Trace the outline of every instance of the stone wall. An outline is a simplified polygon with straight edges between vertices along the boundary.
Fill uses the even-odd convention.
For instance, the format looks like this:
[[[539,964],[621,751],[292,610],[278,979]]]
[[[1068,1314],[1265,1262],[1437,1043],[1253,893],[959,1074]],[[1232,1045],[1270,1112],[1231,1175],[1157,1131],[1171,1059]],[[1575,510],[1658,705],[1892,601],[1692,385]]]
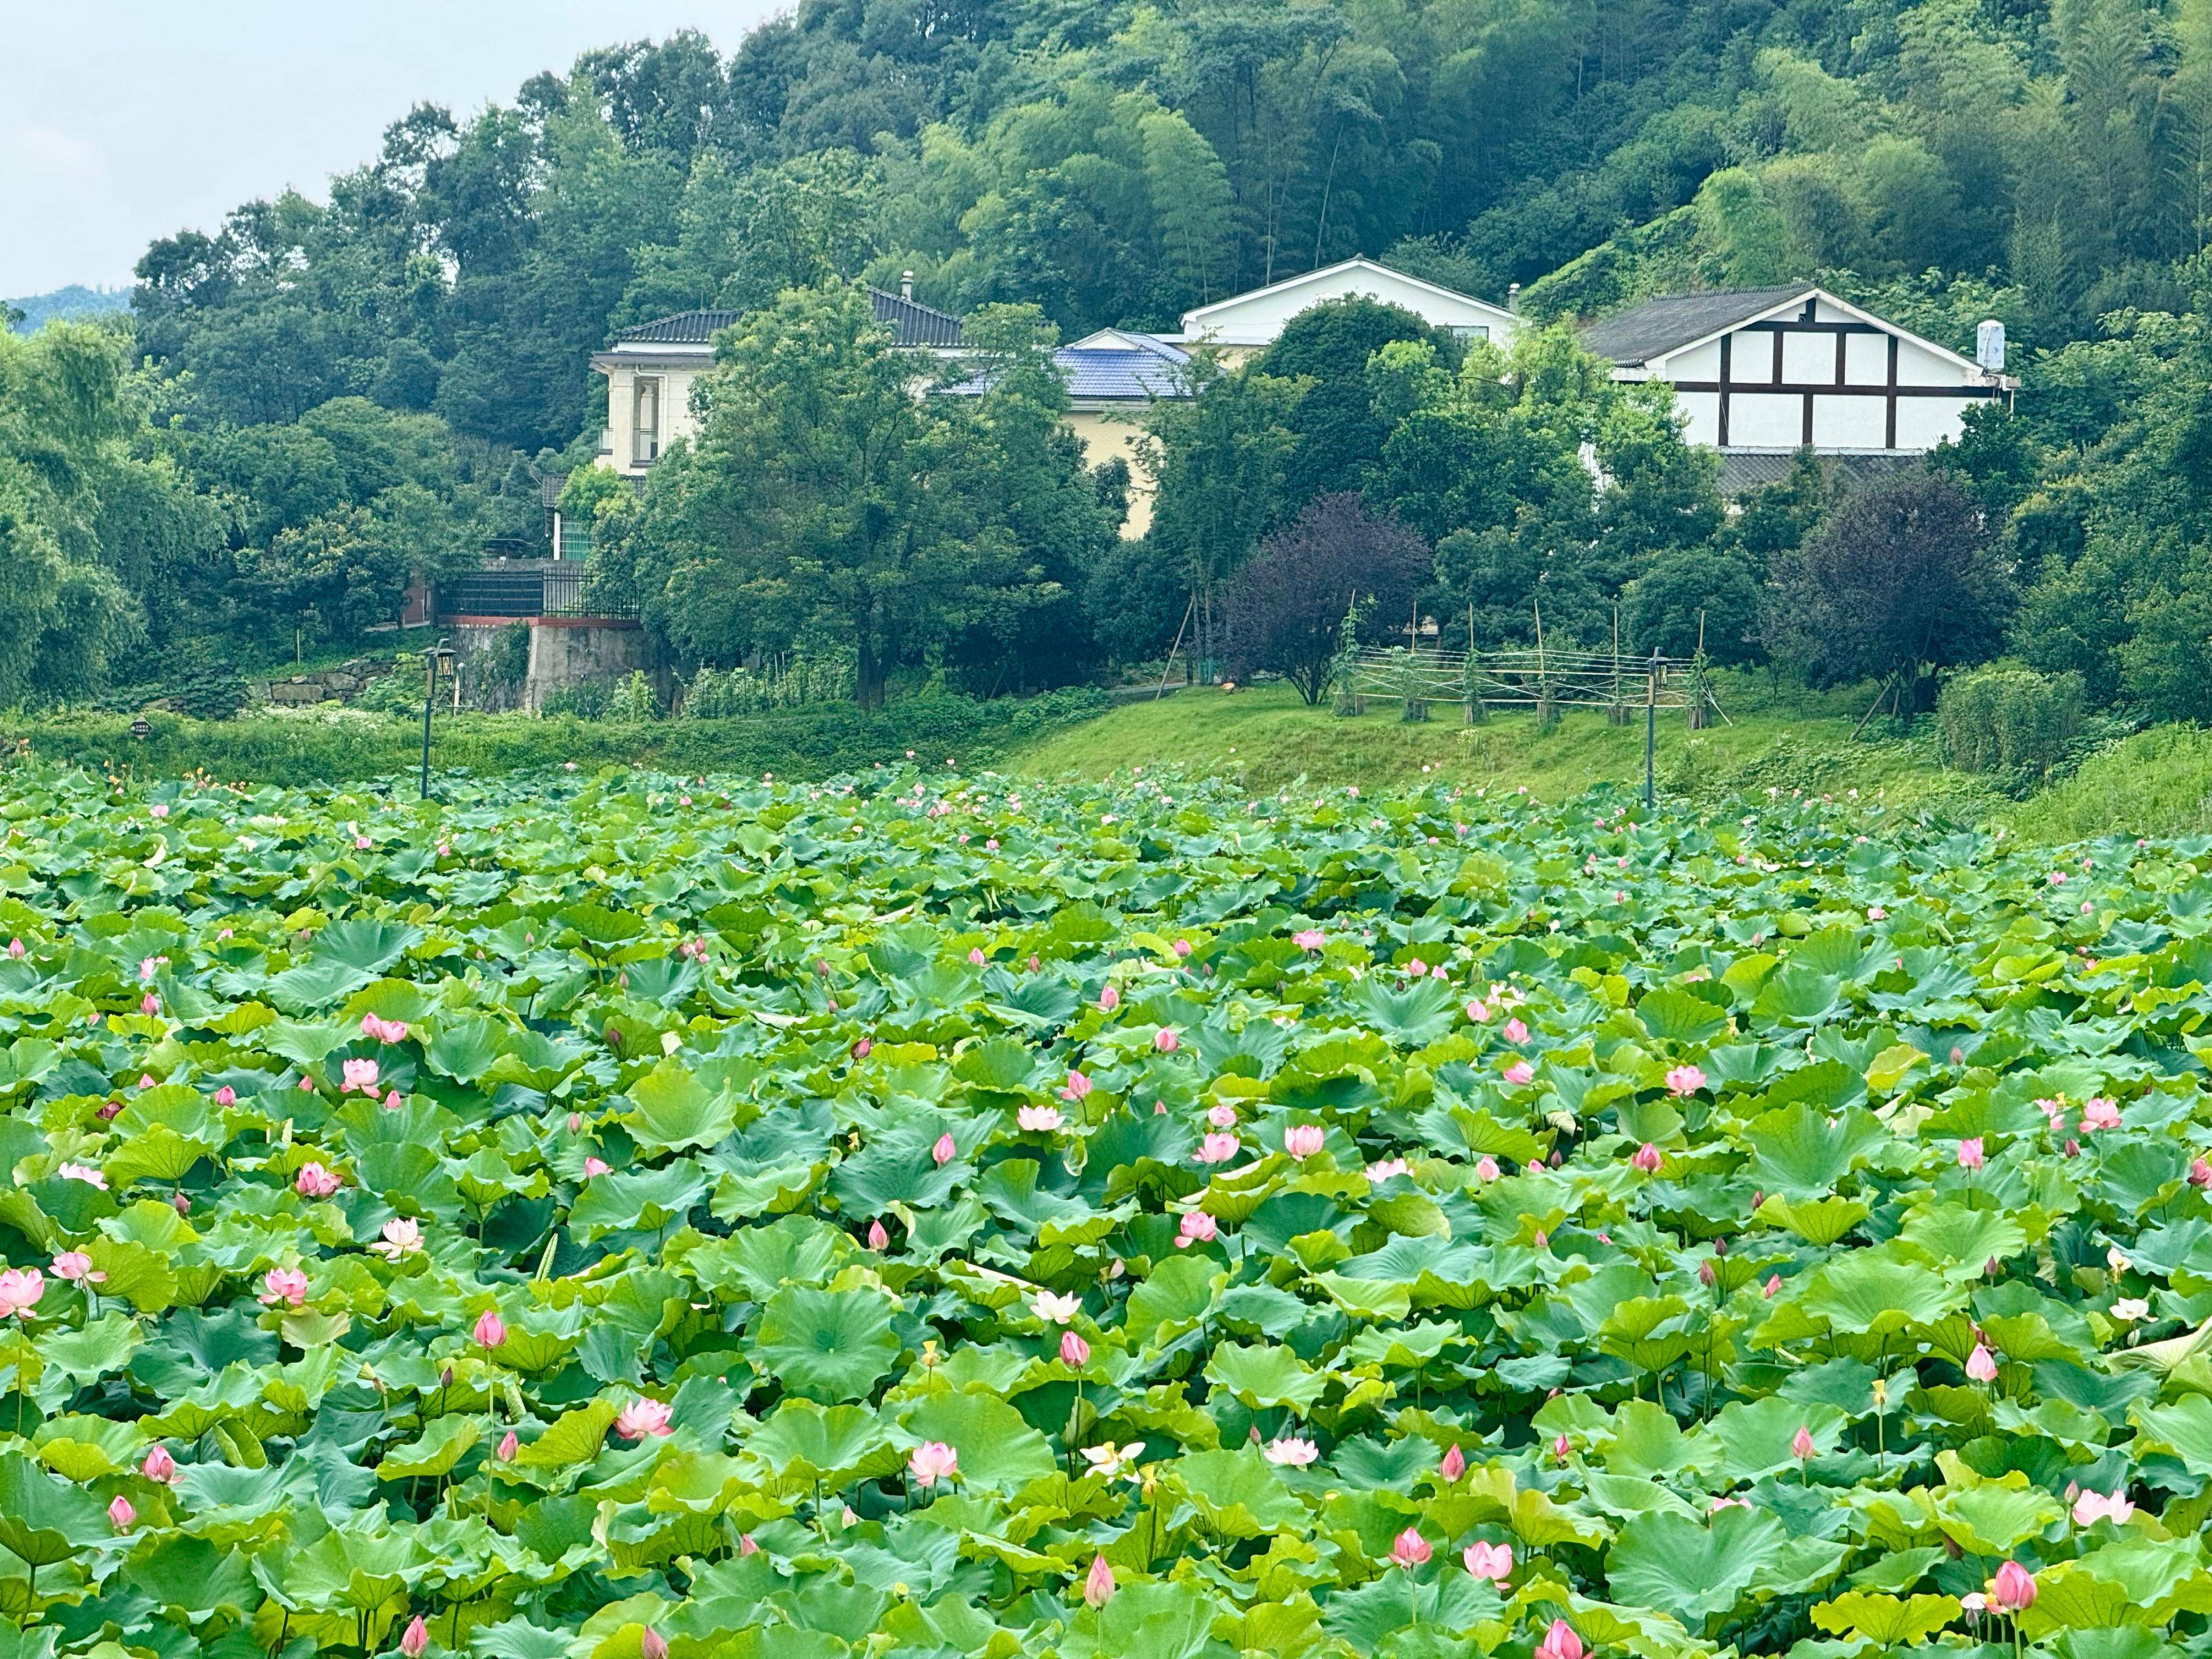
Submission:
[[[594,682],[617,682],[641,670],[647,673],[665,698],[668,690],[646,633],[636,621],[592,618],[540,617],[532,620],[528,674],[523,694],[523,706],[535,712],[558,690]]]
[[[390,659],[358,658],[331,670],[250,683],[250,693],[255,700],[283,705],[301,705],[351,701],[373,680],[391,671]]]

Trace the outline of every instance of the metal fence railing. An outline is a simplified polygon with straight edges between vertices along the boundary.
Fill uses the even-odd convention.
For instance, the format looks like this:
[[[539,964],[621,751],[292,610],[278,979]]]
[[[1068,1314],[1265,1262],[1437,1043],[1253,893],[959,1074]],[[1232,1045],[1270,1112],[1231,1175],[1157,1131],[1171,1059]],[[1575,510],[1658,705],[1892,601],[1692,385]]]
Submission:
[[[586,565],[581,561],[563,561],[523,568],[489,568],[463,574],[439,584],[436,607],[441,617],[471,616],[501,617],[599,617],[629,620],[640,613],[634,598],[611,596],[602,588],[587,592]]]

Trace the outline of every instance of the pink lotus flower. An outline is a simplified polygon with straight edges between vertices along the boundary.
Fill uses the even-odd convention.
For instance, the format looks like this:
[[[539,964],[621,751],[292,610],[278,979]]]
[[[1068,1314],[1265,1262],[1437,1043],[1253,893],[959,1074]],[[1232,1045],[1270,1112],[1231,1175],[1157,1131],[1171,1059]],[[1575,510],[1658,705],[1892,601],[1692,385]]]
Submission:
[[[104,1174],[95,1167],[71,1162],[64,1162],[57,1166],[56,1174],[61,1178],[82,1182],[104,1192],[109,1190],[109,1184]]]
[[[949,1131],[940,1135],[933,1146],[932,1156],[935,1164],[940,1167],[951,1162],[957,1155],[957,1144]]]
[[[1121,999],[1117,988],[1109,983],[1102,989],[1098,1000],[1098,1005],[1103,1011],[1109,1012],[1115,1011],[1120,1005]]]
[[[395,1218],[384,1224],[380,1239],[372,1243],[368,1247],[373,1252],[384,1255],[388,1261],[397,1263],[404,1255],[420,1251],[423,1246],[420,1224],[413,1218]]]
[[[106,1513],[114,1528],[118,1532],[127,1531],[136,1521],[137,1514],[135,1508],[124,1495],[118,1494],[107,1507]]]
[[[421,1659],[429,1645],[429,1637],[426,1623],[422,1615],[417,1614],[410,1620],[400,1638],[399,1650],[404,1659]]]
[[[968,958],[971,965],[981,967],[986,965],[988,959],[980,947],[971,947]]]
[[[2071,1513],[2075,1525],[2086,1528],[2102,1519],[2108,1519],[2117,1526],[2125,1524],[2136,1511],[2136,1506],[2124,1497],[2124,1487],[2113,1492],[2109,1497],[2089,1491],[2083,1491],[2074,1503]]]
[[[595,1155],[587,1155],[582,1166],[585,1176],[588,1179],[610,1173],[611,1167],[607,1162]]]
[[[2118,1127],[2121,1121],[2119,1111],[2113,1101],[2102,1097],[2092,1097],[2085,1104],[2079,1131],[2085,1135],[2098,1130]]]
[[[473,1341],[488,1351],[498,1349],[507,1340],[507,1328],[495,1310],[486,1309],[476,1320],[471,1332]]]
[[[1311,1439],[1294,1436],[1277,1438],[1266,1446],[1262,1454],[1269,1463],[1280,1467],[1307,1467],[1319,1457],[1319,1448]]]
[[[1194,1156],[1194,1162],[1210,1165],[1225,1162],[1236,1157],[1240,1150],[1241,1143],[1238,1137],[1232,1133],[1217,1133],[1204,1136],[1200,1150]]]
[[[235,1091],[232,1086],[226,1085],[218,1089],[214,1097],[214,1103],[222,1107],[228,1107],[235,1103],[237,1097]]]
[[[1210,1109],[1207,1114],[1207,1121],[1214,1128],[1226,1130],[1234,1128],[1238,1122],[1237,1111],[1231,1106],[1223,1102]]]
[[[59,1253],[53,1257],[51,1264],[54,1275],[65,1281],[94,1284],[106,1282],[106,1273],[94,1268],[88,1255],[81,1251],[71,1250]]]
[[[1563,1432],[1557,1437],[1552,1445],[1552,1449],[1555,1461],[1563,1465],[1566,1462],[1571,1454],[1571,1448],[1567,1436]]]
[[[1987,1590],[1988,1605],[1992,1610],[2005,1613],[2016,1613],[2032,1606],[2037,1598],[2038,1587],[2033,1576],[2014,1560],[2002,1563],[1989,1583]]]
[[[1707,1079],[1701,1068],[1692,1064],[1678,1066],[1670,1069],[1666,1074],[1666,1085],[1670,1093],[1679,1097],[1692,1095],[1705,1088]]]
[[[1502,1029],[1502,1033],[1508,1042],[1517,1045],[1525,1043],[1528,1040],[1529,1033],[1524,1023],[1516,1016],[1508,1020]]]
[[[1193,954],[1193,946],[1187,939],[1178,939],[1173,943],[1173,953],[1179,958],[1187,959]]]
[[[1087,1364],[1091,1356],[1090,1345],[1073,1329],[1063,1332],[1059,1346],[1060,1356],[1063,1363],[1071,1368],[1080,1368]]]
[[[170,808],[166,803],[154,803],[149,809],[150,816],[156,819],[164,819],[169,815]]]
[[[1194,1243],[1211,1243],[1218,1237],[1218,1219],[1205,1211],[1193,1211],[1182,1214],[1176,1248],[1183,1249]]]
[[[1378,1161],[1367,1166],[1365,1173],[1370,1182],[1408,1176],[1409,1165],[1404,1158],[1391,1158]]]
[[[258,1299],[264,1305],[283,1304],[296,1308],[302,1305],[308,1285],[307,1276],[300,1268],[280,1268],[270,1269],[264,1275],[264,1290]]]
[[[740,1534],[739,1546],[739,1554],[741,1558],[750,1557],[760,1553],[760,1547],[750,1533],[744,1533]]]
[[[866,1237],[868,1248],[879,1253],[888,1249],[890,1241],[889,1233],[879,1218],[872,1220]]]
[[[166,1485],[173,1483],[178,1477],[178,1468],[172,1455],[164,1446],[156,1443],[148,1452],[142,1463],[141,1473],[144,1478],[157,1484]]]
[[[1792,1455],[1802,1461],[1809,1459],[1815,1455],[1816,1448],[1808,1426],[1801,1425],[1793,1437],[1791,1443]]]
[[[2189,1184],[2200,1189],[2212,1188],[2212,1161],[2200,1156],[2192,1160],[2187,1176]]]
[[[318,1162],[310,1161],[301,1166],[295,1175],[295,1186],[296,1191],[303,1196],[313,1199],[327,1198],[336,1193],[343,1183],[338,1176]]]
[[[1957,1148],[1956,1158],[1960,1166],[1969,1170],[1976,1170],[1984,1167],[1985,1159],[1984,1138],[1977,1136],[1960,1139]]]
[[[1311,953],[1318,953],[1325,948],[1327,936],[1319,929],[1305,929],[1294,933],[1292,939],[1294,945],[1302,951]]]
[[[1515,1562],[1510,1545],[1492,1545],[1484,1542],[1478,1542],[1468,1547],[1462,1553],[1462,1559],[1469,1574],[1479,1579],[1486,1579],[1503,1585],[1510,1577]]]
[[[1395,1565],[1409,1571],[1428,1562],[1432,1555],[1432,1547],[1415,1528],[1408,1527],[1394,1540],[1389,1559]]]
[[[1500,1178],[1500,1169],[1494,1158],[1486,1155],[1478,1160],[1475,1169],[1478,1178],[1486,1182],[1496,1181]]]
[[[1780,1291],[1782,1283],[1778,1274],[1771,1274],[1762,1289],[1763,1297],[1770,1300]]]
[[[23,958],[26,954],[26,949],[20,938],[11,938],[7,951],[7,955],[11,959],[19,960]]]
[[[405,1023],[385,1020],[376,1014],[372,1013],[363,1017],[362,1026],[364,1034],[379,1042],[389,1044],[405,1041],[409,1028]]]
[[[1887,914],[1886,908],[1880,905],[1869,906],[1867,911],[1867,917],[1869,921],[1877,922],[1886,919]]]
[[[1085,1603],[1093,1609],[1102,1608],[1117,1591],[1115,1577],[1103,1553],[1095,1553],[1093,1561],[1085,1577],[1082,1594]]]
[[[380,1073],[378,1062],[374,1058],[357,1058],[343,1060],[341,1093],[358,1091],[373,1095],[376,1092]]]
[[[650,1437],[665,1437],[672,1433],[672,1408],[668,1403],[651,1397],[640,1397],[626,1404],[618,1414],[613,1425],[617,1436],[634,1442]]]
[[[908,1464],[909,1475],[916,1485],[927,1490],[939,1480],[957,1478],[958,1462],[957,1450],[945,1443],[932,1441],[918,1445],[910,1455]]]
[[[1088,1097],[1094,1086],[1092,1080],[1081,1071],[1071,1069],[1066,1083],[1059,1092],[1060,1097],[1073,1103],[1079,1103]]]
[[[1180,1045],[1179,1038],[1174,1029],[1164,1026],[1158,1030],[1153,1039],[1153,1047],[1158,1053],[1168,1054],[1176,1053]]]
[[[1449,1447],[1438,1467],[1438,1474],[1447,1484],[1455,1483],[1464,1475],[1467,1467],[1465,1457],[1459,1445],[1455,1443]]]
[[[1477,999],[1468,1000],[1465,1006],[1465,1012],[1470,1021],[1478,1024],[1486,1024],[1492,1017],[1492,1011],[1490,1006],[1482,1000]]]
[[[1978,1341],[1966,1360],[1965,1370],[1966,1376],[1975,1382],[1985,1384],[1995,1382],[1999,1373],[1994,1356],[1986,1344]]]
[[[1311,1157],[1322,1151],[1325,1139],[1325,1132],[1317,1125],[1297,1125],[1289,1128],[1285,1134],[1285,1150],[1289,1156],[1303,1160]]]
[[[1582,1639],[1565,1620],[1555,1620],[1544,1638],[1534,1650],[1532,1659],[1583,1659],[1585,1650]]]
[[[1410,960],[1406,966],[1406,970],[1411,978],[1425,977],[1428,971],[1427,963],[1417,957]]]
[[[1504,1075],[1506,1082],[1515,1086],[1524,1086],[1532,1081],[1534,1074],[1532,1066],[1525,1060],[1516,1060],[1506,1070]]]
[[[1064,1127],[1066,1117],[1058,1107],[1046,1106],[1027,1106],[1018,1109],[1017,1115],[1018,1126],[1025,1133],[1054,1133]]]
[[[1655,1173],[1662,1168],[1664,1157],[1653,1143],[1644,1142],[1632,1157],[1631,1161],[1633,1167],[1644,1173]]]

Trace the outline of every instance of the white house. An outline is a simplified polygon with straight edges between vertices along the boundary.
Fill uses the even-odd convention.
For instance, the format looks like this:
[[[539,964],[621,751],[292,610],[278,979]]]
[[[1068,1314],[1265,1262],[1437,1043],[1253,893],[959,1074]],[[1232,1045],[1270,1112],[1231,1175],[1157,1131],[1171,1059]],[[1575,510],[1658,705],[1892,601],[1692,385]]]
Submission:
[[[1801,448],[1869,471],[1901,464],[1961,434],[1965,411],[1979,401],[2009,398],[2019,382],[2003,374],[2002,329],[1985,323],[1984,364],[1975,362],[1811,285],[1656,297],[1589,326],[1582,334],[1585,348],[1613,363],[1616,380],[1667,380],[1687,418],[1686,436],[1721,451],[1724,495],[1780,477]]]
[[[1273,343],[1292,317],[1320,302],[1358,295],[1401,307],[1465,341],[1490,340],[1502,346],[1510,345],[1519,322],[1510,310],[1358,257],[1184,313],[1180,343],[1187,347],[1211,346],[1229,366],[1239,365]]]
[[[609,410],[598,462],[632,478],[641,478],[672,442],[695,435],[697,428],[690,392],[699,376],[714,365],[714,334],[738,322],[743,313],[696,309],[618,331],[610,349],[592,355],[589,367],[608,377]],[[898,295],[871,288],[868,292],[876,320],[891,331],[896,348],[950,356],[961,343],[961,319],[913,301],[908,280]]]

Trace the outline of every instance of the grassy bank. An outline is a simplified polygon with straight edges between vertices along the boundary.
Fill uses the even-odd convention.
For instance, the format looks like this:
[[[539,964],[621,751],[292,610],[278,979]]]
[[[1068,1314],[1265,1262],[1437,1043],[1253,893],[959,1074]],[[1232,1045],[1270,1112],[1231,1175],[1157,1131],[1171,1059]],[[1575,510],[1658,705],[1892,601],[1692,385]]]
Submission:
[[[815,777],[901,760],[909,750],[934,760],[981,766],[1100,711],[1107,701],[1097,692],[1063,691],[1030,699],[985,702],[946,696],[911,697],[871,714],[849,704],[825,704],[746,718],[629,723],[519,715],[447,714],[434,726],[434,767],[483,773],[574,763],[586,769],[611,763],[647,763],[681,771],[773,772],[793,778]],[[300,785],[410,774],[421,762],[421,725],[412,719],[336,712],[251,715],[224,721],[200,721],[170,714],[149,715],[148,737],[134,738],[129,716],[87,714],[0,717],[0,736],[11,746],[27,741],[34,755],[105,769],[171,775],[198,770],[223,781]]]
[[[1644,769],[1644,722],[1613,726],[1598,712],[1570,714],[1545,732],[1531,714],[1503,714],[1476,727],[1462,725],[1457,708],[1439,708],[1429,723],[1403,724],[1394,704],[1374,703],[1367,714],[1347,719],[1304,706],[1288,687],[1269,686],[1230,693],[1201,690],[1121,707],[1095,720],[1042,734],[1015,751],[1016,764],[1038,775],[1098,777],[1136,766],[1179,765],[1206,775],[1241,776],[1255,791],[1276,789],[1296,780],[1384,787],[1436,774],[1480,786],[1525,787],[1543,799],[1565,799],[1605,782],[1640,787]],[[1737,677],[1720,687],[1730,720],[1692,733],[1680,711],[1662,711],[1656,722],[1656,771],[1662,794],[1702,799],[1765,789],[1879,793],[1895,805],[1949,803],[1972,811],[1992,800],[1974,781],[1939,766],[1931,720],[1911,740],[1851,738],[1865,700],[1856,693],[1827,696],[1769,688],[1762,678]]]

